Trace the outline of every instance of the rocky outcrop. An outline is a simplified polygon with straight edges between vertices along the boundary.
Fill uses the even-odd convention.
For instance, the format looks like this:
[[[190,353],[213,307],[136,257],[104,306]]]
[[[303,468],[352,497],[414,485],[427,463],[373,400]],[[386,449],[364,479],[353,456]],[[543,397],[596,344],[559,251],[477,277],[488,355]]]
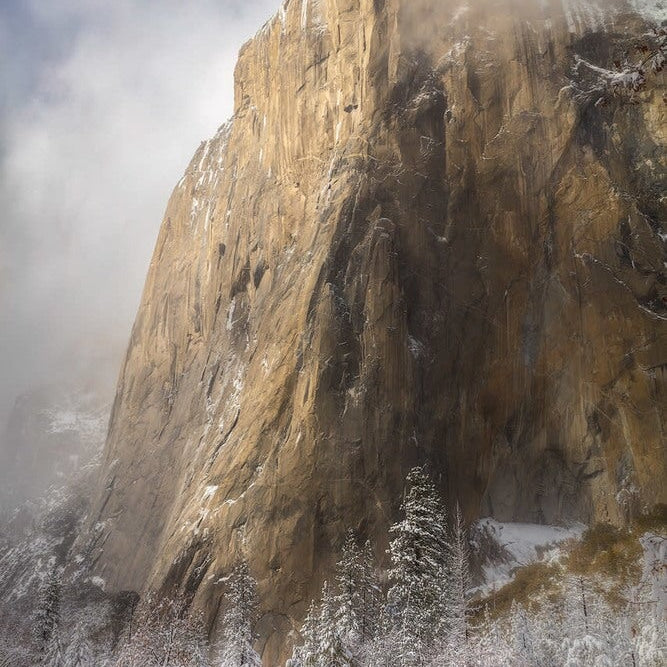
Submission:
[[[412,464],[425,462],[449,499],[460,499],[468,516],[539,522],[623,521],[629,513],[665,500],[665,298],[664,173],[665,107],[658,87],[642,94],[642,103],[598,105],[580,92],[590,83],[573,69],[575,55],[606,66],[647,26],[626,3],[493,1],[467,4],[414,0],[290,0],[239,54],[234,118],[199,149],[168,204],[118,389],[91,531],[97,546],[95,568],[110,589],[177,589],[193,596],[215,632],[223,577],[240,555],[245,556],[259,581],[264,613],[259,626],[266,663],[274,665],[331,563],[348,526],[376,540],[381,556],[385,529],[397,512],[404,476]]]

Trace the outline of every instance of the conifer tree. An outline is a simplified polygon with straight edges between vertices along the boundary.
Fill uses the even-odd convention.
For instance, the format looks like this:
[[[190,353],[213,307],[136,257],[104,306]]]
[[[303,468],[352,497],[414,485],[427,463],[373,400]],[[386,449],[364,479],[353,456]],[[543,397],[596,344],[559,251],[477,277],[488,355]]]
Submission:
[[[612,657],[614,638],[607,633],[608,620],[605,601],[593,590],[589,581],[578,575],[566,584],[563,624],[564,636],[562,651],[563,664],[569,667],[578,664],[588,664],[605,667],[613,665]]]
[[[223,622],[223,634],[220,667],[261,667],[261,659],[253,645],[256,638],[253,629],[257,612],[257,601],[256,582],[250,574],[247,562],[243,560],[235,568],[228,582],[227,607]]]
[[[407,492],[402,507],[404,519],[391,527],[390,532],[393,538],[390,544],[391,568],[389,572],[391,587],[388,593],[388,607],[399,649],[403,654],[403,664],[421,664],[426,651],[443,619],[443,606],[449,595],[450,561],[445,511],[434,485],[421,468],[414,468],[407,477]]]
[[[60,643],[58,635],[60,620],[60,612],[62,581],[62,571],[58,566],[54,566],[50,573],[47,581],[40,593],[39,605],[34,618],[34,631],[38,644],[38,652],[43,655],[47,650],[55,656],[55,644],[60,652]]]
[[[660,622],[655,618],[647,618],[641,625],[635,637],[634,656],[636,656],[636,664],[645,667],[657,667],[667,665],[667,632],[664,621]]]
[[[377,634],[381,605],[381,590],[377,575],[377,570],[372,547],[368,540],[362,549],[358,546],[354,533],[351,529],[346,536],[341,558],[336,567],[337,594],[335,599],[336,607],[336,623],[339,636],[348,649],[355,652],[364,644],[371,640]]]
[[[667,664],[667,607],[664,590],[664,559],[652,564],[649,570],[645,569],[642,580],[638,586],[632,588],[628,595],[633,611],[632,618],[628,625],[626,634],[627,640],[626,646],[629,659],[628,663],[634,667],[656,667]]]
[[[62,646],[58,636],[54,635],[49,642],[39,663],[40,667],[65,667],[65,661]]]
[[[448,580],[441,590],[445,597],[442,601],[443,615],[440,627],[440,634],[441,642],[451,665],[467,665],[469,660],[468,653],[469,625],[469,607],[468,594],[470,587],[469,550],[464,521],[460,508],[457,504],[452,531],[446,555],[449,559],[445,574]]]
[[[521,664],[532,665],[536,664],[535,655],[535,644],[531,627],[524,607],[513,601],[511,606],[510,617],[510,625],[511,637],[513,644],[513,652],[516,658]]]
[[[542,601],[538,609],[532,609],[530,614],[525,616],[532,639],[532,652],[537,665],[558,665],[563,663],[562,639],[565,631],[563,623],[564,613],[562,600],[556,599],[551,600],[548,598]]]
[[[368,539],[364,545],[361,553],[362,563],[362,579],[361,583],[362,597],[362,614],[361,637],[363,642],[367,643],[377,636],[381,628],[384,602],[382,588],[378,573],[378,565],[372,544]]]
[[[319,609],[312,603],[301,631],[303,642],[301,646],[295,648],[292,657],[287,663],[287,667],[347,667],[352,664],[351,659],[342,642],[339,634],[336,616],[336,601],[330,589],[329,584],[325,581],[323,586]]]
[[[351,664],[339,635],[336,610],[336,601],[327,581],[325,580],[322,591],[318,627],[318,640],[319,648],[317,652],[317,667],[344,667]]]
[[[339,636],[349,645],[356,645],[361,639],[361,617],[362,610],[360,585],[362,577],[361,553],[356,541],[354,533],[351,529],[347,532],[340,559],[337,564],[335,577],[337,586],[337,594],[335,598],[336,606],[336,623]]]
[[[87,627],[82,621],[78,621],[74,626],[65,654],[65,667],[91,667],[94,663],[93,651],[89,640]]]
[[[295,646],[292,657],[287,663],[285,667],[314,667],[317,663],[318,639],[318,611],[314,601],[312,601],[300,632],[303,642],[301,645]]]
[[[208,664],[206,658],[205,641],[201,632],[201,619],[192,617],[188,611],[186,601],[182,599],[159,598],[153,594],[149,594],[142,602],[136,614],[133,633],[116,651],[114,667],[204,667]]]
[[[498,620],[490,616],[488,606],[484,611],[484,616],[475,640],[474,639],[472,651],[475,660],[474,664],[480,667],[498,667],[510,664],[510,660],[511,652],[505,640],[507,634],[504,629],[500,627]]]

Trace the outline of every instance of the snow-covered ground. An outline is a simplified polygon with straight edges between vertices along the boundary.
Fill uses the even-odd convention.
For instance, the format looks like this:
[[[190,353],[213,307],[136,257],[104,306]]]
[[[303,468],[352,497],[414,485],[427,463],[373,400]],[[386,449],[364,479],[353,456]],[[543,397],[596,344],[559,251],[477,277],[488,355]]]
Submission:
[[[562,552],[561,545],[568,540],[580,538],[585,530],[584,524],[576,524],[570,527],[564,527],[523,523],[502,523],[492,518],[484,518],[477,522],[471,531],[471,540],[473,548],[482,558],[481,567],[484,580],[475,592],[485,594],[510,582],[516,569],[539,561],[549,561],[559,558]]]
[[[651,597],[655,602],[662,615],[667,615],[667,538],[653,533],[645,533],[640,539],[640,543],[643,549],[642,578],[642,585],[648,587],[651,592]]]

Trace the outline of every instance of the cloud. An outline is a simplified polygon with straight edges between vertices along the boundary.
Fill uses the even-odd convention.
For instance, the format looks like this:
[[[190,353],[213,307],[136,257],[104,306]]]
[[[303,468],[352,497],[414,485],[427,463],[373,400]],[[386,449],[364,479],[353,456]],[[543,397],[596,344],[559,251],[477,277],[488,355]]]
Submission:
[[[278,0],[58,0],[16,0],[4,4],[0,13],[0,35],[4,97],[0,106],[0,331],[0,419],[17,394],[31,386],[65,377],[77,367],[108,362],[114,373],[126,343],[161,218],[168,196],[200,141],[209,136],[233,112],[232,72],[239,46],[277,9]]]

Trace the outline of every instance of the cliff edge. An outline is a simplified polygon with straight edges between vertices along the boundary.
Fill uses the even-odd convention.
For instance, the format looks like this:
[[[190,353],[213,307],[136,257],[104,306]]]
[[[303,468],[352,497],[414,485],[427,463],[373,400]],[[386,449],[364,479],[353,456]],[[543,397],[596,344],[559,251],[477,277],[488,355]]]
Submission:
[[[168,203],[119,384],[90,531],[94,568],[110,589],[181,591],[193,596],[215,633],[224,577],[241,554],[258,580],[264,614],[259,627],[266,664],[275,664],[335,557],[347,527],[378,541],[397,514],[405,472],[425,462],[447,498],[460,500],[468,517],[559,524],[575,521],[623,523],[631,514],[666,500],[665,409],[667,290],[665,283],[665,107],[661,77],[634,104],[618,98],[603,106],[585,94],[587,73],[575,68],[576,57],[607,67],[657,16],[635,12],[649,3],[497,0],[466,4],[417,0],[290,0],[241,52],[235,76],[235,111],[231,122],[200,146]]]

